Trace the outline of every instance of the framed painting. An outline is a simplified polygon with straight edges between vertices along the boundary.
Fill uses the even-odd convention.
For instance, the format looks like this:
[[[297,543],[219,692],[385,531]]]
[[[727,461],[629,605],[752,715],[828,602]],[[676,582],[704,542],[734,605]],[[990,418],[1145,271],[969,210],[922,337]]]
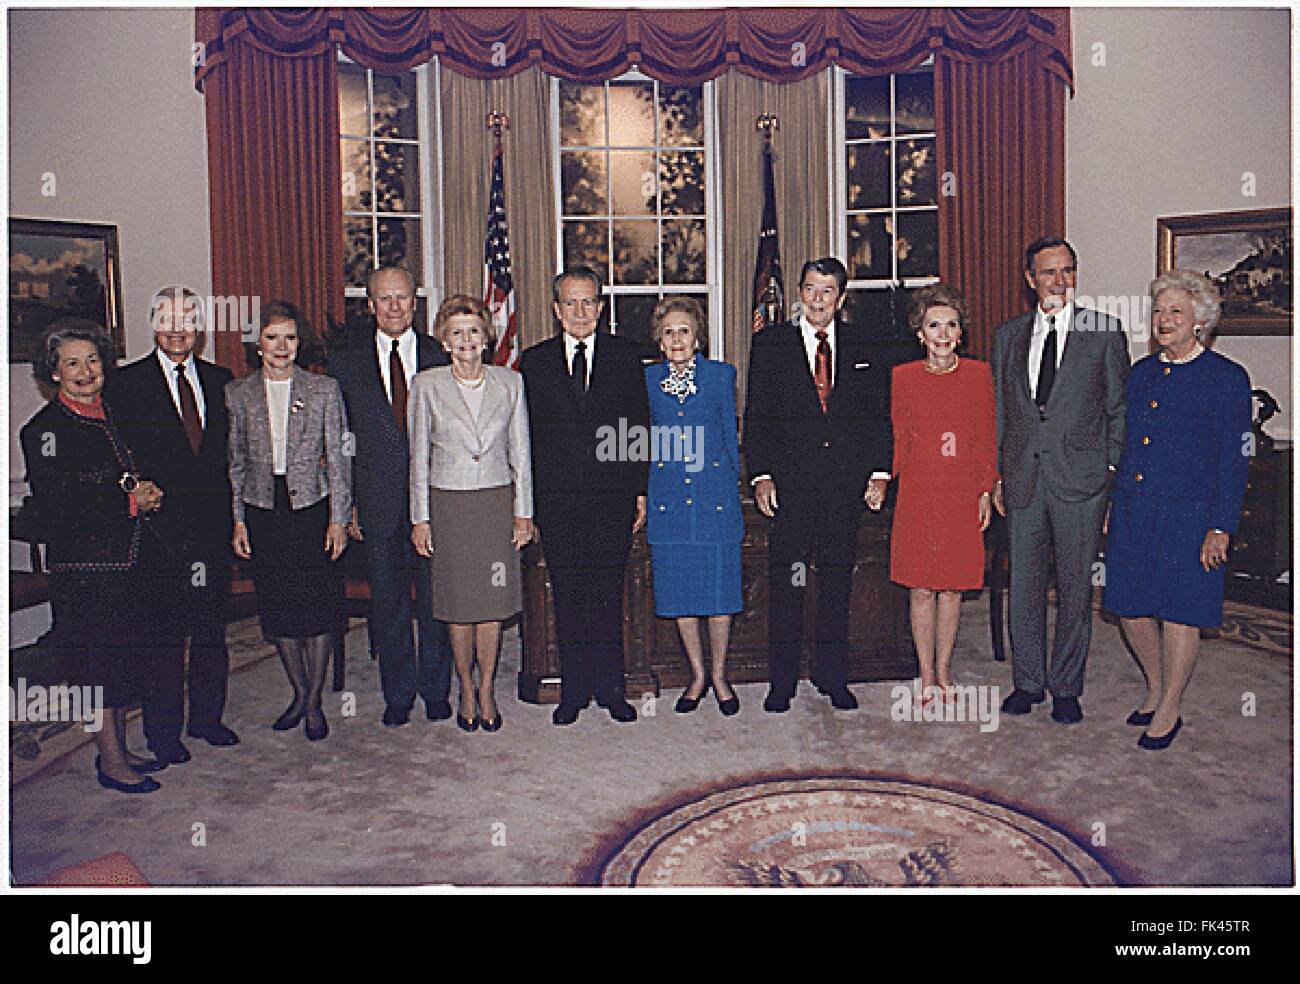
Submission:
[[[109,335],[120,358],[125,356],[117,227],[112,225],[15,218],[9,220],[10,291],[9,296],[9,363],[31,363],[35,359],[40,336],[54,319],[69,316],[81,317],[102,326]]]
[[[1292,328],[1292,208],[1285,207],[1157,218],[1157,274],[1179,268],[1207,275],[1218,287],[1222,300],[1222,312],[1216,335],[1289,335]]]

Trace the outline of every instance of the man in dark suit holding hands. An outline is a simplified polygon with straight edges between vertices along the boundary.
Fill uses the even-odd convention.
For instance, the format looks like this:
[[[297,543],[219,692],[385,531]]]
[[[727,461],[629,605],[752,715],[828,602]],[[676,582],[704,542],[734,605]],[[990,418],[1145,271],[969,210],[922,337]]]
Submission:
[[[634,722],[637,714],[624,695],[623,604],[624,577],[634,531],[644,525],[648,461],[631,461],[626,453],[605,461],[596,452],[602,433],[636,433],[639,426],[648,434],[649,416],[642,361],[633,342],[596,330],[603,307],[600,276],[587,267],[575,267],[556,277],[553,287],[553,311],[562,328],[561,334],[525,350],[521,362],[529,415],[533,464],[535,517],[552,587],[561,671],[561,699],[552,716],[556,725],[571,725],[593,696],[617,722]]]
[[[158,627],[142,627],[142,635],[157,633],[143,649],[147,663],[144,679],[143,724],[147,745],[161,763],[187,762],[191,756],[179,738],[185,714],[186,667],[183,647],[189,638],[187,735],[220,747],[238,744],[238,735],[222,723],[226,700],[229,663],[225,626],[231,571],[231,494],[227,471],[228,422],[223,388],[233,377],[229,370],[196,357],[200,333],[204,328],[205,309],[202,297],[182,286],[167,286],[156,291],[149,305],[155,340],[154,352],[120,369],[110,384],[111,401],[121,429],[142,473],[149,475],[164,492],[163,506],[150,517],[150,525],[166,547],[167,570],[157,572]]]
[[[1014,688],[1002,705],[1002,713],[1025,714],[1044,699],[1044,687],[1053,694],[1052,719],[1069,724],[1083,719],[1080,704],[1092,626],[1092,575],[1113,475],[1124,447],[1126,380],[1130,364],[1127,339],[1118,319],[1074,304],[1078,256],[1065,239],[1043,237],[1026,249],[1025,278],[1038,300],[1035,309],[1010,320],[997,328],[992,358],[997,407],[997,439],[1001,479],[994,489],[993,504],[1009,521],[1011,577],[1009,606]],[[1050,670],[1047,659],[1046,604],[1048,557],[1056,559],[1057,618]]]
[[[805,263],[799,285],[802,312],[794,322],[770,325],[752,339],[744,420],[744,452],[757,508],[772,520],[768,537],[770,690],[763,707],[774,714],[787,711],[796,692],[803,635],[804,592],[809,562],[816,558],[817,636],[811,682],[839,709],[855,709],[858,703],[847,687],[848,607],[858,527],[865,501],[875,507],[882,503],[892,461],[892,433],[889,416],[891,368],[879,350],[867,342],[862,331],[839,320],[848,278],[842,262],[829,257]]]
[[[417,691],[423,699],[428,720],[449,719],[450,658],[446,626],[432,616],[429,566],[417,558],[412,547],[409,511],[409,447],[407,433],[407,406],[411,380],[418,371],[450,363],[434,338],[413,329],[417,295],[413,278],[403,269],[383,266],[371,273],[367,286],[368,304],[377,326],[358,347],[339,349],[330,355],[329,372],[341,386],[355,445],[352,474],[355,509],[348,534],[364,544],[372,596],[368,627],[371,652],[378,658],[385,709],[382,723],[390,728],[407,725]],[[412,590],[414,586],[416,634],[412,633]]]

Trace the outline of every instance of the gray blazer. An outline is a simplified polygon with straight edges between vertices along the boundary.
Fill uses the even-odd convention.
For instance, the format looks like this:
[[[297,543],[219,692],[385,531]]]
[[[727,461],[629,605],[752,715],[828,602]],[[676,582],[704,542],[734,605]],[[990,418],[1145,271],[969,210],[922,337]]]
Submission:
[[[999,470],[1003,478],[1005,502],[1013,508],[1029,506],[1040,471],[1046,486],[1062,501],[1084,501],[1105,491],[1113,468],[1118,465],[1124,446],[1126,380],[1130,365],[1127,338],[1119,319],[1077,305],[1047,405],[1041,415],[1031,395],[1028,363],[1034,311],[1017,316],[997,328],[991,362],[995,381]]]
[[[449,365],[421,371],[413,379],[408,407],[408,428],[410,443],[410,511],[412,524],[430,521],[429,486],[447,490],[473,490],[514,485],[514,516],[522,518],[533,517],[532,472],[528,416],[522,375],[510,369],[486,365],[482,404],[476,425]]]
[[[346,524],[351,516],[351,458],[342,445],[347,431],[346,414],[338,381],[332,378],[311,373],[294,366],[290,391],[286,476],[292,509],[307,508],[329,495],[331,524]],[[260,370],[228,384],[225,393],[230,420],[229,463],[234,521],[245,521],[245,504],[268,510],[274,508],[273,446],[263,375]]]

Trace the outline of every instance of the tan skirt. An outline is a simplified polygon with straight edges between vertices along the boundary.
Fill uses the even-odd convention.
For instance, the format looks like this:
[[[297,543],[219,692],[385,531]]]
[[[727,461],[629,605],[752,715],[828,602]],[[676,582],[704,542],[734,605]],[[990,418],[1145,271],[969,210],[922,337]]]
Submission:
[[[465,623],[504,620],[519,612],[522,605],[520,554],[511,543],[513,524],[513,493],[510,485],[486,489],[465,491],[430,488],[429,493],[433,554],[430,560],[433,616],[444,622]]]

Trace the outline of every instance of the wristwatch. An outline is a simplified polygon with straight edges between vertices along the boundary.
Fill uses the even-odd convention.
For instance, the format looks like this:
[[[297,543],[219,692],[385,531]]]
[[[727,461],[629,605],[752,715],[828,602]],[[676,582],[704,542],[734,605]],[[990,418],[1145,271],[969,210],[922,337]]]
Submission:
[[[118,483],[123,492],[127,494],[131,494],[136,490],[139,485],[139,478],[135,473],[125,472],[120,477]]]

